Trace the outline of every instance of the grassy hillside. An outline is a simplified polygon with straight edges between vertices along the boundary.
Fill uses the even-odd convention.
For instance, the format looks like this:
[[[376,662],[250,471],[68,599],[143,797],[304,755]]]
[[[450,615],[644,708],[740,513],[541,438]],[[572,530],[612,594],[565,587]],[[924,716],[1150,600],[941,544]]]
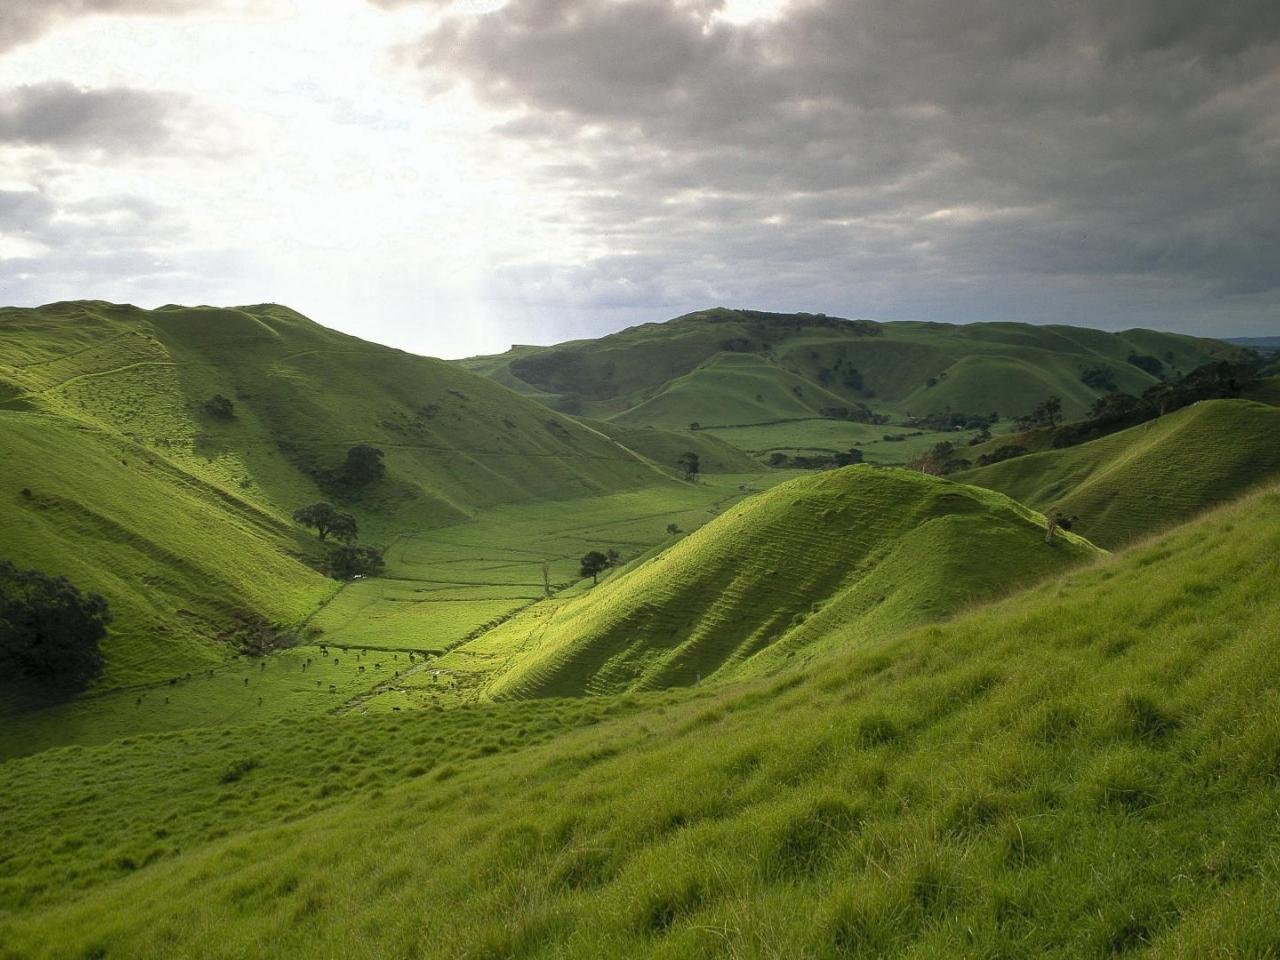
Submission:
[[[647,459],[662,469],[679,474],[678,460],[686,451],[698,454],[700,472],[706,474],[734,474],[759,473],[760,463],[737,447],[709,433],[686,430],[663,430],[650,427],[631,427],[617,422],[582,420],[581,422]]]
[[[795,657],[804,661],[829,642],[864,642],[949,613],[1094,555],[1094,547],[1072,536],[1050,547],[1043,543],[1043,519],[998,494],[907,471],[852,467],[791,481],[741,503],[679,543],[580,597],[533,608],[484,639],[492,650],[507,644],[520,653],[487,692],[496,698],[610,693],[692,684],[702,679],[760,671]]]
[[[399,714],[135,739],[95,749],[58,750],[0,766],[0,844],[0,957],[581,957],[718,956],[777,957],[1267,957],[1279,942],[1277,824],[1280,820],[1280,661],[1273,652],[1280,621],[1280,494],[1272,489],[1156,541],[953,620],[841,652],[783,677],[669,694],[503,704],[447,713]]]
[[[714,308],[660,324],[647,324],[593,341],[576,341],[551,347],[515,347],[506,354],[462,361],[463,365],[552,406],[598,418],[668,427],[737,425],[812,418],[825,409],[866,405],[897,420],[948,411],[985,415],[995,410],[1007,418],[1025,413],[1051,394],[1061,397],[1066,416],[1079,417],[1106,388],[1081,381],[1085,371],[1103,372],[1118,390],[1139,394],[1157,378],[1127,360],[1132,355],[1155,358],[1167,373],[1186,372],[1213,358],[1237,354],[1240,349],[1221,342],[1144,330],[1110,333],[1082,328],[1006,323],[967,324],[853,322],[807,314],[789,315]]]
[[[1202,402],[1157,419],[1078,446],[1035,453],[954,475],[957,480],[997,490],[1040,510],[1058,509],[1080,518],[1075,530],[1103,547],[1115,547],[1187,519],[1209,507],[1229,501],[1255,485],[1280,478],[1280,408],[1246,400],[1225,399]]]
[[[0,526],[5,532],[3,556],[19,564],[66,576],[106,596],[117,618],[107,645],[106,687],[159,680],[227,658],[241,624],[259,618],[286,628],[297,624],[335,589],[304,562],[318,558],[318,547],[288,519],[295,508],[320,499],[333,499],[358,517],[364,541],[386,547],[397,534],[465,519],[477,508],[499,503],[580,497],[670,482],[667,476],[614,441],[455,365],[402,353],[330,331],[283,307],[271,305],[233,309],[164,307],[153,312],[96,301],[0,310]],[[362,489],[336,486],[331,476],[358,442],[384,450],[387,477]],[[217,394],[233,401],[230,419],[208,413],[205,402]]]

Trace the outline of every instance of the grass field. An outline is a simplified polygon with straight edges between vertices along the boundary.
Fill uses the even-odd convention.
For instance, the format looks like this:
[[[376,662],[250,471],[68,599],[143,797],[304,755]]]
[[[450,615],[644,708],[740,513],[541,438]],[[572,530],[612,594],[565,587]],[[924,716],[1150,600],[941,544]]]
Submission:
[[[1057,509],[1080,518],[1074,529],[1101,546],[1114,547],[1181,522],[1212,506],[1227,502],[1254,486],[1280,478],[1280,408],[1246,400],[1207,400],[1157,419],[1078,446],[1035,453],[954,475],[956,479],[1001,491],[1039,510]]]
[[[358,518],[363,542],[386,548],[404,534],[464,520],[488,505],[586,498],[670,483],[675,464],[657,465],[603,435],[449,363],[417,357],[327,330],[284,307],[136,309],[94,301],[0,310],[0,522],[5,532],[4,559],[71,579],[82,588],[103,593],[116,616],[99,689],[158,682],[228,660],[244,623],[263,621],[288,633],[337,588],[314,569],[324,557],[317,541],[289,519],[296,508],[320,500],[333,500]],[[386,477],[362,488],[335,487],[332,476],[353,444],[372,443],[385,453]],[[231,418],[212,416],[204,406],[216,393],[233,401]]]
[[[283,307],[138,309],[82,302],[0,312],[0,556],[104,592],[115,611],[105,676],[82,697],[37,706],[7,682],[0,697],[0,960],[208,957],[405,958],[1267,957],[1280,955],[1280,661],[1274,650],[1280,624],[1280,410],[1249,400],[1209,401],[1086,445],[1029,455],[948,480],[890,467],[961,431],[884,441],[912,429],[817,415],[831,404],[868,403],[901,419],[939,409],[1009,412],[1050,390],[1072,409],[1090,402],[1080,371],[1108,365],[1121,389],[1140,390],[1149,376],[1124,360],[1137,351],[1184,370],[1229,348],[1192,338],[1024,325],[844,324],[821,317],[712,311],[602,339],[453,364],[416,358],[327,331]],[[383,575],[339,583],[316,572],[320,545],[289,518],[294,507],[324,496],[357,515],[364,540],[384,550]],[[757,461],[773,451],[817,455],[859,446],[871,464],[820,473],[766,470]],[[384,449],[388,475],[360,490],[334,484],[333,470],[358,441]],[[236,655],[241,632],[269,629],[282,646],[265,657]],[[1080,514],[1080,526],[1045,543],[1043,508]],[[595,585],[578,568],[589,549],[619,554]],[[676,479],[684,451],[703,463],[698,483]],[[231,419],[205,411],[214,392],[235,401]]]
[[[810,418],[801,420],[708,429],[704,432],[713,434],[763,460],[773,453],[783,453],[789,457],[833,455],[856,447],[862,451],[865,462],[889,466],[901,466],[921,455],[937,443],[946,441],[964,447],[977,431],[939,431],[889,425],[877,425],[822,418]],[[886,436],[901,437],[890,441]]]
[[[398,539],[387,552],[387,576],[339,584],[317,577],[324,589],[293,613],[301,625],[299,645],[264,659],[225,655],[193,667],[188,661],[173,662],[160,678],[144,673],[142,681],[104,686],[92,696],[36,709],[11,710],[0,728],[0,757],[26,754],[57,745],[102,743],[136,733],[241,723],[264,718],[300,718],[349,709],[361,711],[402,706],[450,706],[474,701],[504,661],[482,646],[455,648],[544,598],[543,563],[554,594],[571,597],[579,586],[579,558],[590,549],[617,549],[624,561],[634,560],[671,539],[665,527],[674,522],[684,531],[695,530],[737,500],[792,475],[771,471],[748,475],[720,475],[695,483],[664,484],[595,498],[507,505],[482,511],[472,520]]]
[[[1280,574],[1280,493],[1260,493],[1167,536],[950,621],[835,653],[802,669],[754,682],[648,695],[526,702],[139,737],[101,747],[56,750],[0,766],[0,805],[20,813],[0,824],[0,956],[614,957],[767,956],[1265,957],[1280,940],[1276,822],[1280,817],[1280,660],[1271,655],[1280,615],[1269,599]]]

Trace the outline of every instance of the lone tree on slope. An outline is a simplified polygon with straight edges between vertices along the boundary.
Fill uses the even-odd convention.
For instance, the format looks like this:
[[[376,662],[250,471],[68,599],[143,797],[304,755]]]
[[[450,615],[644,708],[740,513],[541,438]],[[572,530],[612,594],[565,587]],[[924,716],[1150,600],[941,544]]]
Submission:
[[[598,583],[598,574],[610,566],[608,557],[599,551],[590,551],[581,558],[580,564],[580,576],[592,576],[594,585]]]
[[[64,577],[52,576],[33,570],[21,570],[8,561],[0,561],[0,665],[10,665],[16,672],[32,679],[53,684],[83,686],[101,671],[103,660],[99,651],[99,643],[112,619],[105,599],[94,593],[83,593]]]
[[[685,479],[693,481],[699,473],[700,466],[699,457],[695,452],[690,451],[681,454],[677,461],[677,464],[683,472]]]
[[[294,511],[293,519],[300,524],[316,530],[320,541],[324,542],[331,534],[337,541],[350,542],[357,537],[357,524],[354,516],[339,511],[327,502],[318,502]]]

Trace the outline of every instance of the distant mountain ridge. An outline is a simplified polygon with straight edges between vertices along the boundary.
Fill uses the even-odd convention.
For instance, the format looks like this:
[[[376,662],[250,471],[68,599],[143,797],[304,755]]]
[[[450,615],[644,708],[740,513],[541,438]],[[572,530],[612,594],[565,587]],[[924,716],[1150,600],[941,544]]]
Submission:
[[[848,320],[816,314],[783,314],[716,308],[632,328],[594,340],[576,340],[548,347],[518,346],[503,354],[458,361],[461,365],[564,412],[623,423],[670,428],[725,426],[803,418],[864,419],[877,414],[895,419],[950,412],[1012,416],[1024,414],[1049,395],[1059,396],[1068,419],[1084,414],[1095,399],[1112,389],[1139,394],[1163,375],[1186,372],[1209,360],[1240,355],[1240,348],[1214,340],[1141,329],[1112,333],[1081,327],[1011,323],[983,323],[958,326],[939,323]]]

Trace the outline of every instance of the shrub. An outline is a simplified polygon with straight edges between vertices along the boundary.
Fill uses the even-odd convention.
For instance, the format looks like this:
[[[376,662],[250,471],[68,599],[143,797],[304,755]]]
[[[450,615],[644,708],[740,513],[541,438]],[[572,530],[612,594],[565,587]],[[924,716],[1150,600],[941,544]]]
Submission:
[[[229,420],[234,418],[234,404],[230,399],[220,394],[215,394],[204,402],[203,409],[207,415],[216,419]]]
[[[327,563],[329,575],[336,579],[347,580],[360,576],[375,576],[385,568],[385,562],[380,552],[375,547],[344,544],[330,550]]]

